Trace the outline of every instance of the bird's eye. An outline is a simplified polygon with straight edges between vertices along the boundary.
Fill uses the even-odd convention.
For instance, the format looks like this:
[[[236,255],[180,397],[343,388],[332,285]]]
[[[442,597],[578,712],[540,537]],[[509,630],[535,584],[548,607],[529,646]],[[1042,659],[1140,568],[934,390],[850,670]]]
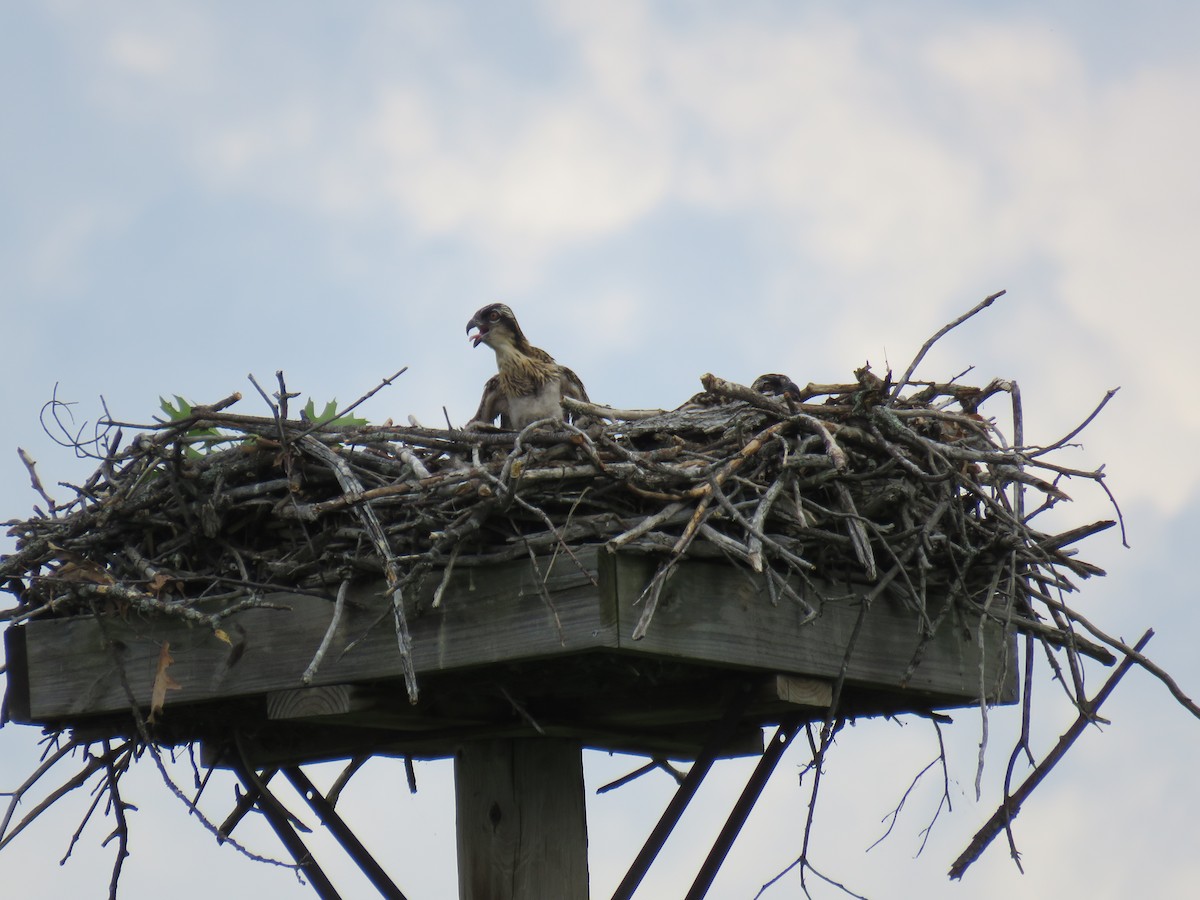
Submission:
[[[489,321],[494,322],[498,321],[500,318],[500,313],[497,311],[492,311],[489,316]]]

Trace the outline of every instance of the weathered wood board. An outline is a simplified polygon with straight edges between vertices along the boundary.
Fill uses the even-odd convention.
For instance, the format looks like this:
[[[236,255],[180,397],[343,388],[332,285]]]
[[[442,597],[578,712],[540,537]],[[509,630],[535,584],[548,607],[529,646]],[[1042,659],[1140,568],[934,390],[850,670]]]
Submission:
[[[282,609],[254,608],[234,615],[223,627],[233,643],[227,645],[210,631],[165,616],[148,619],[111,617],[103,631],[92,616],[32,622],[23,628],[27,663],[28,708],[13,698],[14,718],[25,708],[30,721],[50,721],[128,709],[130,703],[117,666],[122,666],[138,705],[148,706],[162,642],[169,642],[173,661],[169,672],[181,689],[168,694],[167,706],[256,695],[303,685],[302,678],[332,618],[332,598],[279,593],[264,598]],[[406,598],[415,669],[422,673],[558,655],[617,645],[617,624],[611,607],[597,602],[593,554],[592,571],[582,570],[564,555],[540,579],[528,562],[508,563],[485,570],[462,568],[453,574],[437,609],[429,608],[439,578],[434,576],[419,597]],[[335,636],[312,685],[326,685],[394,678],[402,676],[389,600],[380,581],[351,589]],[[362,637],[362,641],[344,656],[345,647]],[[106,649],[105,630],[117,646]]]
[[[822,591],[821,614],[809,622],[795,601],[772,603],[761,576],[720,562],[687,561],[672,575],[646,637],[633,641],[642,590],[654,571],[655,559],[587,547],[534,564],[524,561],[452,572],[437,608],[431,605],[440,572],[405,601],[416,671],[426,690],[417,709],[405,703],[390,604],[379,582],[352,590],[341,622],[312,686],[328,688],[309,697],[301,679],[328,627],[334,606],[329,598],[283,593],[267,598],[289,608],[244,610],[223,623],[231,643],[174,618],[107,617],[103,627],[92,617],[35,621],[8,630],[8,709],[17,722],[77,726],[129,712],[129,693],[147,709],[162,645],[169,642],[171,678],[182,687],[167,694],[165,719],[185,737],[189,713],[210,723],[221,704],[258,702],[262,722],[281,720],[394,730],[375,739],[400,751],[405,738],[434,752],[457,733],[515,737],[530,731],[512,712],[518,704],[488,687],[498,683],[521,684],[520,696],[552,733],[608,747],[655,746],[652,729],[664,738],[674,726],[693,744],[702,741],[683,727],[719,719],[722,705],[711,697],[714,680],[754,672],[762,684],[779,676],[806,676],[819,686],[835,680],[845,663],[853,715],[975,705],[982,687],[991,703],[1016,699],[1015,640],[996,625],[948,614],[931,639],[922,642],[918,614],[884,595],[871,604],[847,663],[846,647],[860,612],[863,589],[840,586]],[[671,677],[621,681],[616,673],[648,666],[669,667]],[[789,703],[781,688],[752,714],[767,722]],[[334,737],[329,747],[359,742]]]
[[[810,589],[808,599],[821,612],[815,620],[804,623],[805,610],[792,600],[772,603],[762,577],[717,561],[689,561],[668,580],[650,629],[639,642],[631,638],[641,612],[638,602],[643,588],[654,573],[655,560],[640,555],[601,559],[601,570],[611,566],[619,603],[620,647],[626,651],[655,654],[717,664],[836,678],[840,673],[867,587],[844,585],[822,585],[823,603]],[[1016,684],[1012,645],[996,622],[985,622],[981,654],[977,620],[968,623],[955,614],[944,617],[931,639],[923,641],[919,614],[886,595],[872,601],[848,663],[846,683],[867,687],[920,692],[977,701],[983,683],[989,699],[1003,702],[1015,699]],[[931,606],[926,615],[936,621],[944,605]],[[920,662],[906,679],[906,674],[919,650]]]

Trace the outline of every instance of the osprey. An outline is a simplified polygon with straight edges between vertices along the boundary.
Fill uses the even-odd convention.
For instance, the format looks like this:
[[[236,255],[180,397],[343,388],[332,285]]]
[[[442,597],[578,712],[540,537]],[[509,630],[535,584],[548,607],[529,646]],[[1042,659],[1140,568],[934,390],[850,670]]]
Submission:
[[[779,398],[793,413],[801,395],[801,389],[786,375],[774,373],[767,373],[756,378],[751,386],[752,390],[769,397]],[[702,409],[725,404],[730,402],[730,397],[705,390],[692,396],[688,401],[678,407],[675,411]]]
[[[778,397],[790,402],[798,401],[801,395],[801,389],[786,375],[774,373],[759,375],[752,384],[752,389],[769,396]]]
[[[589,402],[585,388],[575,372],[560,365],[546,352],[531,345],[524,335],[511,309],[504,304],[496,303],[481,308],[468,322],[466,329],[475,348],[482,342],[495,351],[498,373],[486,383],[480,405],[471,424],[492,424],[498,415],[502,429],[520,430],[536,420],[547,418],[566,418],[560,402],[563,396]]]

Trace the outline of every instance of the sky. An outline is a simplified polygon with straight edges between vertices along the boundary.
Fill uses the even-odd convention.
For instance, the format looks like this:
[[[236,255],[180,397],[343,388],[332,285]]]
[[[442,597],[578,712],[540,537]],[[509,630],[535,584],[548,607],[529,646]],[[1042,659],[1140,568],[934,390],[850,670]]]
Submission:
[[[466,422],[495,360],[464,340],[473,310],[497,299],[514,307],[529,338],[581,374],[594,401],[625,407],[673,407],[695,392],[705,371],[746,384],[761,372],[784,371],[800,383],[845,381],[864,362],[902,372],[927,336],[992,292],[1007,296],[938,343],[917,376],[1020,383],[1030,442],[1047,444],[1074,428],[1112,387],[1121,390],[1060,463],[1104,470],[1128,525],[1128,549],[1114,531],[1085,542],[1080,554],[1110,573],[1085,584],[1075,603],[1093,621],[1131,642],[1153,626],[1149,652],[1191,692],[1200,691],[1195,582],[1185,565],[1199,539],[1198,469],[1185,459],[1200,438],[1200,406],[1185,378],[1198,330],[1200,7],[1168,0],[1100,7],[1077,2],[854,4],[781,2],[269,3],[11,1],[0,7],[0,286],[6,375],[0,424],[0,520],[27,516],[37,500],[15,448],[30,452],[52,494],[91,469],[44,435],[38,413],[57,388],[82,426],[108,409],[121,420],[150,421],[163,394],[207,403],[241,390],[243,412],[266,412],[247,375],[269,384],[278,369],[305,398],[350,402],[405,365],[409,371],[361,408],[372,421]],[[915,859],[941,785],[922,781],[886,842],[868,852],[912,778],[937,752],[933,729],[921,722],[861,722],[838,737],[818,811],[813,859],[823,872],[870,898],[1190,896],[1198,879],[1195,761],[1200,727],[1151,676],[1133,671],[1104,708],[1110,724],[1090,729],[1024,808],[1016,824],[1023,876],[999,843],[956,885],[944,873],[997,803],[1004,759],[1020,725],[1016,710],[993,710],[982,799],[974,794],[979,715],[964,710],[946,732],[953,804]],[[143,762],[128,779],[136,812],[123,897],[244,895],[311,896],[288,871],[250,862],[211,840]],[[453,776],[445,762],[418,765],[419,793],[409,797],[399,763],[377,759],[350,784],[343,812],[412,898],[454,896]],[[91,825],[65,866],[58,866],[87,798],[57,809],[0,856],[0,879],[25,897],[96,896],[108,882],[110,822]],[[750,899],[797,855],[808,793],[798,746],[785,756],[710,896]],[[588,800],[593,896],[608,896],[671,795],[665,774]],[[684,891],[751,768],[745,760],[719,764],[638,897],[671,898]],[[38,763],[37,731],[12,725],[0,731],[0,791],[18,784]],[[1074,715],[1042,671],[1033,744],[1044,755]],[[1102,493],[1079,481],[1063,523],[1077,524],[1113,514]],[[589,752],[585,777],[593,790],[641,762]],[[312,842],[351,897],[363,889],[319,832]],[[247,821],[242,837],[258,853],[283,854],[260,822]],[[794,875],[763,893],[770,900],[803,896]]]

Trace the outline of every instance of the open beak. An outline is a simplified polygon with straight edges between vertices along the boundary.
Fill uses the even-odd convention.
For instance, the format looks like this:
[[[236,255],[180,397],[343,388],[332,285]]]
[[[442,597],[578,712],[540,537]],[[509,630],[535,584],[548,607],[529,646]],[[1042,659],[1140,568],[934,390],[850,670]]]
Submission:
[[[468,339],[472,341],[474,347],[478,347],[483,340],[487,332],[487,328],[479,323],[473,318],[467,323],[466,330],[468,333]],[[477,334],[470,334],[472,328],[478,328]]]

